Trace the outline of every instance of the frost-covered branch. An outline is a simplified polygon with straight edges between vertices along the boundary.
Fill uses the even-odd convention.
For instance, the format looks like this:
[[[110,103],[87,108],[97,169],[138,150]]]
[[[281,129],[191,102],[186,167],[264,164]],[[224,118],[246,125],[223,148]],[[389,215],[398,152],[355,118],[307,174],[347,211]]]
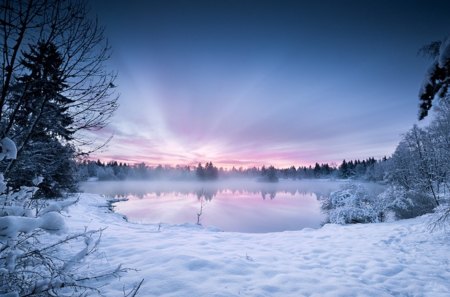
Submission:
[[[66,232],[65,219],[60,213],[78,201],[78,199],[52,200],[34,199],[38,184],[42,182],[42,178],[35,178],[33,187],[22,187],[14,192],[10,190],[2,174],[0,174],[0,296],[41,296],[45,295],[56,296],[64,295],[77,296],[83,296],[89,292],[97,295],[101,293],[97,282],[111,277],[116,277],[129,270],[120,266],[115,269],[107,271],[90,271],[83,268],[86,259],[96,252],[104,229],[94,230],[68,235],[56,240],[52,243],[48,243],[51,238],[48,234],[61,235]],[[5,138],[0,141],[2,148],[0,161],[6,158],[16,158],[16,148],[14,142]],[[73,246],[81,246],[78,251],[74,251]],[[84,270],[83,276],[77,271]]]

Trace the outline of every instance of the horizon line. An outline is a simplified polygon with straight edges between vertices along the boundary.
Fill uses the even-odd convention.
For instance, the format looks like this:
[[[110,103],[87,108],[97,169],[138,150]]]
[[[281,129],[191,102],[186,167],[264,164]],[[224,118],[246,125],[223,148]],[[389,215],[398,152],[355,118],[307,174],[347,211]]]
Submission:
[[[246,170],[255,168],[259,169],[263,167],[267,168],[271,166],[275,167],[277,169],[289,169],[293,167],[296,169],[301,168],[313,168],[317,163],[321,166],[326,165],[337,169],[344,161],[349,162],[360,161],[360,162],[372,159],[380,161],[388,157],[386,156],[380,158],[370,157],[362,159],[343,159],[338,162],[334,161],[330,162],[315,162],[306,164],[294,165],[295,164],[287,165],[278,165],[269,163],[265,164],[258,163],[253,165],[245,166],[234,164],[227,164],[219,162],[215,162],[211,160],[198,162],[192,162],[183,164],[157,163],[153,163],[142,161],[137,161],[120,159],[120,160],[108,158],[93,158],[89,157],[85,160],[81,161],[91,161],[95,162],[99,161],[102,163],[107,164],[111,162],[115,162],[133,166],[143,164],[148,167],[152,168],[156,168],[160,166],[164,168],[168,168],[175,169],[178,167],[183,167],[196,168],[200,164],[204,165],[211,162],[214,166],[225,171],[230,171],[234,168],[237,170]]]

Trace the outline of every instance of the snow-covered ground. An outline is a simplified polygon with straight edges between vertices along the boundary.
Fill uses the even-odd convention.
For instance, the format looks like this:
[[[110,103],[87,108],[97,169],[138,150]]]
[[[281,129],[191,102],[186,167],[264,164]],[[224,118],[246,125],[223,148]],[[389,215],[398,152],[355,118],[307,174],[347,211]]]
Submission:
[[[106,227],[96,257],[88,263],[92,269],[113,267],[121,263],[128,267],[138,269],[125,274],[119,279],[110,279],[102,289],[106,296],[123,296],[123,288],[128,289],[141,280],[145,279],[138,296],[228,296],[434,296],[450,296],[450,233],[442,231],[431,232],[428,228],[429,216],[390,223],[355,225],[326,225],[319,230],[307,229],[288,232],[257,234],[222,232],[193,225],[175,226],[142,225],[125,222],[119,214],[111,213],[106,206],[106,198],[92,194],[81,194],[80,201],[69,208],[66,221],[71,231],[79,231],[86,226],[90,229]]]

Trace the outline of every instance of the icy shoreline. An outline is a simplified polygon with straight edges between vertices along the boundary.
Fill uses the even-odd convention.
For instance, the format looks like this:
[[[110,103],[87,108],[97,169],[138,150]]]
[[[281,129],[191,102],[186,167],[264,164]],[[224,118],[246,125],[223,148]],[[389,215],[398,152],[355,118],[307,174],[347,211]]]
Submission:
[[[126,222],[122,215],[110,212],[106,198],[93,194],[80,194],[80,201],[69,208],[66,221],[70,231],[80,231],[86,227],[91,230],[105,227],[97,256],[91,261],[90,266],[110,268],[121,264],[138,270],[128,272],[120,278],[107,281],[102,289],[106,296],[123,296],[123,288],[128,289],[141,280],[145,279],[138,296],[337,296],[450,296],[450,259],[448,255],[450,248],[450,234],[443,231],[430,232],[428,226],[429,216],[389,223],[354,225],[326,225],[320,229],[304,229],[299,231],[259,234],[219,232],[194,225],[171,226],[147,225]]]

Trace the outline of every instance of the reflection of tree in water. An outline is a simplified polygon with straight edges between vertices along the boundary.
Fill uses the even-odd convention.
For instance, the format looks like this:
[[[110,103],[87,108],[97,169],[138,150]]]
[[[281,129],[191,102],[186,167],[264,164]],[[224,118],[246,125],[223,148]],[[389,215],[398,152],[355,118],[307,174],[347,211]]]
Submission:
[[[217,194],[218,190],[216,189],[201,189],[196,192],[197,198],[198,200],[202,200],[203,197],[206,201],[211,201]]]
[[[161,195],[161,192],[121,192],[114,195],[112,196],[115,198],[120,199],[124,198],[128,198],[132,197],[141,199],[145,198],[146,195],[150,194],[154,194],[158,197],[162,196]]]
[[[228,197],[239,197],[244,195],[259,196],[265,199],[274,199],[279,195],[286,197],[284,194],[296,195],[315,194],[319,201],[321,197],[328,196],[333,191],[339,189],[339,184],[333,183],[275,183],[264,183],[248,181],[249,182],[231,183],[196,183],[198,184],[173,182],[161,183],[139,183],[122,184],[120,182],[114,183],[105,183],[106,186],[101,193],[107,196],[121,199],[122,198],[137,199],[154,198],[159,197],[163,199],[167,197],[174,196],[180,197],[194,195],[198,200],[203,199],[210,202],[214,198],[221,195]]]
[[[332,192],[325,190],[318,190],[314,191],[301,189],[291,189],[287,190],[271,189],[266,188],[266,189],[249,190],[241,189],[230,189],[208,188],[200,188],[202,189],[192,190],[166,191],[162,190],[142,191],[126,191],[117,193],[111,197],[118,199],[134,197],[140,199],[146,198],[146,196],[153,195],[159,198],[163,198],[166,196],[172,195],[177,196],[196,195],[198,200],[203,198],[207,201],[210,201],[219,194],[228,193],[238,196],[247,194],[256,195],[260,194],[263,199],[269,198],[272,200],[276,198],[277,193],[285,193],[294,196],[298,194],[302,195],[315,194],[318,199],[328,196]]]
[[[276,192],[275,190],[271,190],[267,191],[266,190],[262,190],[261,193],[261,197],[262,195],[263,200],[265,200],[267,196],[272,200],[276,197]]]
[[[292,189],[285,192],[292,194],[290,195],[295,196],[296,192],[297,194],[297,189]]]
[[[201,225],[201,215],[202,217],[204,207],[206,202],[210,202],[216,196],[218,192],[218,189],[214,188],[215,189],[208,189],[202,188],[198,190],[197,190],[195,194],[196,194],[197,198],[200,203],[200,207],[198,212],[196,213],[197,217],[197,221],[196,223],[197,225]],[[187,193],[190,194],[192,193]]]
[[[203,213],[203,209],[204,201],[202,197],[199,198],[200,202],[200,208],[198,213],[197,211],[197,220],[196,224],[199,225],[201,225],[201,216]]]

